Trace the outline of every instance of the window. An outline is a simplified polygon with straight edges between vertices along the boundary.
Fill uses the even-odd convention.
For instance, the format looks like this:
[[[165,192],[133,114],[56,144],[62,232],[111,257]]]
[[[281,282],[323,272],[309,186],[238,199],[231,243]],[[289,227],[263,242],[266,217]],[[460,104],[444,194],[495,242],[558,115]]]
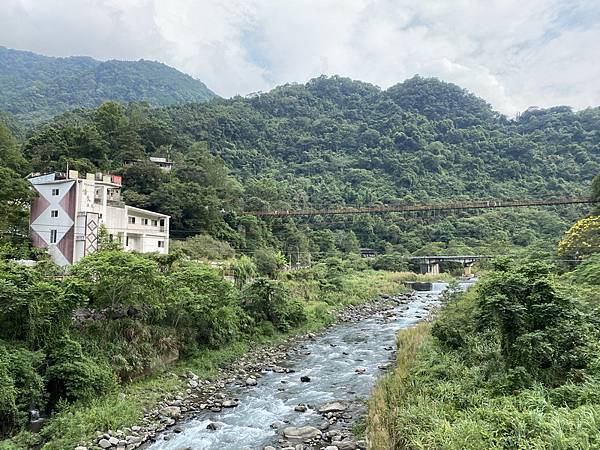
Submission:
[[[53,189],[52,190],[52,196],[58,196],[60,192],[61,191],[57,188]]]
[[[152,220],[152,226],[156,227],[157,225],[158,227],[158,221],[156,220]]]
[[[142,225],[148,225],[148,219],[144,218],[142,220]]]
[[[53,244],[57,242],[57,230],[50,230],[50,243]]]
[[[51,210],[51,217],[53,218],[57,218],[58,216],[58,210]]]
[[[159,240],[158,243],[158,248],[164,248],[164,241]]]
[[[129,216],[128,219],[128,223],[131,224],[135,224],[136,222],[135,217],[131,216]]]

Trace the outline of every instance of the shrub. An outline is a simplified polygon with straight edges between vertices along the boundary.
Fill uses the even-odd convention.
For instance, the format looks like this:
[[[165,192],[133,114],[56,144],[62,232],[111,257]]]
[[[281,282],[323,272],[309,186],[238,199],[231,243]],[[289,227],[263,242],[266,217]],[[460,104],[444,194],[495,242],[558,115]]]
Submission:
[[[234,290],[230,283],[226,281],[213,269],[207,265],[198,263],[188,263],[170,274],[168,281],[170,294],[167,311],[172,327],[192,329],[197,342],[201,344],[218,345],[231,341],[239,332],[244,318],[244,314],[237,301]]]
[[[111,391],[116,388],[116,376],[107,364],[84,355],[80,344],[69,337],[65,336],[52,343],[48,357],[49,365],[46,374],[48,384],[47,388],[50,395],[50,404],[55,405],[61,400],[72,402],[80,400],[87,401]]]
[[[254,260],[258,273],[264,276],[274,277],[276,273],[284,267],[286,263],[285,257],[280,252],[276,252],[271,249],[264,248],[256,251],[254,255]]]
[[[303,304],[297,300],[291,299],[289,292],[280,281],[263,278],[259,278],[245,287],[242,293],[244,309],[257,321],[267,320],[271,321],[276,328],[281,331],[286,331],[293,327],[301,324],[305,322],[307,318]]]
[[[378,270],[384,270],[400,272],[404,271],[408,271],[408,261],[402,254],[396,253],[391,253],[377,256],[372,262],[373,269]]]
[[[180,248],[186,256],[193,260],[207,259],[212,260],[223,260],[233,258],[235,255],[235,251],[228,242],[220,241],[207,234],[200,234],[189,238],[184,241],[173,241],[171,249],[174,250]]]

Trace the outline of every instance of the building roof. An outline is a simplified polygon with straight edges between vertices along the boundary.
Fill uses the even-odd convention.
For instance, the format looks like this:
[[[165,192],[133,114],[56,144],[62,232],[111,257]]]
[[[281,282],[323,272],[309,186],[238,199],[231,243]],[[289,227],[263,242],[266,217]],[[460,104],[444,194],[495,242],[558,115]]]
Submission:
[[[150,215],[152,215],[165,218],[170,218],[170,216],[165,214],[159,213],[152,211],[128,205],[125,205],[125,208],[129,210],[133,210],[142,213]]]
[[[172,164],[172,162],[167,160],[166,158],[160,157],[149,157],[150,161],[156,163],[161,163]]]

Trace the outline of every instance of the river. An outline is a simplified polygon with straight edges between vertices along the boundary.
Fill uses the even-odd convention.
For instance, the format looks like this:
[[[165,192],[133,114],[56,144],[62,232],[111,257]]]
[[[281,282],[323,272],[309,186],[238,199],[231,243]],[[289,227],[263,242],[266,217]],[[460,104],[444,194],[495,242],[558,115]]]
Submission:
[[[293,373],[265,372],[254,387],[233,387],[228,391],[231,397],[239,399],[239,406],[216,413],[208,411],[201,412],[193,419],[180,425],[182,432],[159,436],[157,441],[150,446],[150,450],[180,450],[184,449],[203,450],[213,449],[226,450],[260,449],[268,445],[276,446],[280,433],[270,425],[281,421],[293,426],[311,425],[317,427],[325,420],[316,410],[319,406],[331,401],[340,400],[355,406],[348,411],[354,415],[364,411],[364,402],[369,396],[378,377],[385,373],[377,366],[392,360],[395,347],[395,336],[399,329],[411,327],[427,316],[431,307],[437,304],[440,295],[446,287],[447,283],[433,283],[431,291],[417,292],[408,304],[355,323],[339,324],[297,349],[281,366],[293,369]],[[214,431],[206,429],[209,422],[221,422],[225,425]],[[309,405],[309,409],[304,413],[293,410],[299,404]],[[300,382],[300,376],[310,376],[310,382]],[[361,375],[356,372],[358,367],[366,369]],[[465,290],[472,282],[460,284]]]

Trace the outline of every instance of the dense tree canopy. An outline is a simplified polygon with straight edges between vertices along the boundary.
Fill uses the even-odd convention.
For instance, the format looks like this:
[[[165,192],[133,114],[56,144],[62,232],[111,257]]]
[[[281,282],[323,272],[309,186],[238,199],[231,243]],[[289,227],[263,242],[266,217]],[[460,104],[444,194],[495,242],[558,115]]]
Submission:
[[[166,105],[194,101],[204,101],[216,96],[203,83],[191,77],[161,63],[143,60],[135,61],[122,61],[112,60],[103,62],[87,57],[56,58],[0,47],[0,109],[8,111],[28,122],[36,122],[49,119],[54,115],[75,107],[97,107],[105,100],[132,101],[146,101],[155,105]]]

